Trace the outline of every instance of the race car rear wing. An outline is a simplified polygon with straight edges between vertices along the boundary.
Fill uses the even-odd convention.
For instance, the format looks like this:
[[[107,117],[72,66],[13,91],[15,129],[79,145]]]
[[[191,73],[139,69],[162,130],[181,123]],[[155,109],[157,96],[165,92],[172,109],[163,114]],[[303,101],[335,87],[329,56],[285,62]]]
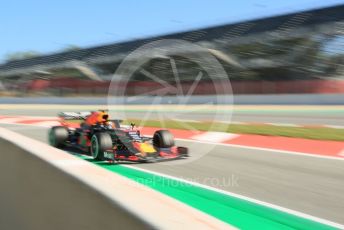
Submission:
[[[92,114],[92,111],[88,111],[84,112],[60,112],[57,116],[65,120],[86,120],[87,117]],[[114,119],[109,121],[113,122],[116,128],[120,128],[121,126],[120,124],[124,121],[120,119]]]
[[[88,111],[84,112],[61,112],[57,115],[61,118],[65,120],[84,120],[90,115],[91,115],[92,112]]]

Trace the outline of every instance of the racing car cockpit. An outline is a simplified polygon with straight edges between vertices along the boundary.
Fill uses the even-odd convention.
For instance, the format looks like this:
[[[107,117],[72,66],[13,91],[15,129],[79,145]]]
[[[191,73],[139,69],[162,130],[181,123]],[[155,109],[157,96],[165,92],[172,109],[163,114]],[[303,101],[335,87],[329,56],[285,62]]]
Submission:
[[[99,111],[96,111],[92,113],[88,116],[87,116],[85,120],[85,124],[91,126],[99,124],[107,124],[109,121],[109,114],[103,110]]]

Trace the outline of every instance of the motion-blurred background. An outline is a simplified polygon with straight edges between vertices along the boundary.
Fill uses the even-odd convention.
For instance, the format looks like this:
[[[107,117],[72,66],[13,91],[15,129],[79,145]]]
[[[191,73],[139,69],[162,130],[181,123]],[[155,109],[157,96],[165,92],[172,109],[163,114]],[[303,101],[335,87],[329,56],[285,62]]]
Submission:
[[[203,23],[192,22],[192,26],[184,24],[177,11],[169,23],[174,25],[150,34],[146,33],[140,38],[125,36],[121,39],[111,38],[104,41],[86,43],[81,39],[80,44],[68,45],[62,49],[58,49],[54,46],[35,51],[35,42],[25,38],[30,32],[19,20],[24,18],[12,11],[12,23],[2,20],[5,26],[2,52],[3,56],[0,66],[0,95],[9,97],[48,96],[68,97],[73,96],[106,96],[110,81],[119,65],[128,54],[143,45],[161,39],[180,39],[195,43],[206,49],[219,60],[230,78],[234,94],[331,94],[344,93],[344,39],[343,35],[344,21],[344,5],[337,1],[329,2],[330,6],[323,6],[318,2],[305,1],[288,8],[282,8],[281,3],[261,3],[248,1],[251,8],[243,9],[247,3],[235,3],[233,7],[228,7],[227,17],[222,10],[216,17],[216,12],[211,13],[211,6],[207,15],[201,8],[185,9],[182,3],[178,2],[176,8],[170,10],[181,9],[182,13],[189,10],[189,17],[203,18]],[[198,72],[203,70],[191,60],[176,56],[175,59],[183,89],[188,90]],[[153,91],[162,86],[139,72],[132,76],[126,91],[126,95],[137,95]],[[163,57],[150,60],[143,67],[148,71],[173,84],[174,80],[169,60]],[[194,95],[208,95],[215,94],[213,84],[221,84],[221,80],[213,82],[205,75],[194,91]],[[122,20],[111,23],[112,16],[108,15],[106,22],[97,19],[97,13],[86,16],[95,23],[86,26],[93,27],[99,24],[114,25],[107,30],[120,34],[116,28],[118,24],[126,25],[126,16]],[[26,49],[21,50],[8,48],[10,44],[6,28],[16,25],[18,40]],[[154,12],[148,11],[147,6],[142,14],[133,15],[129,10],[126,14],[140,22],[140,17],[154,17]],[[43,28],[38,34],[42,39],[52,32]],[[113,18],[118,20],[115,15],[126,15],[118,9],[113,9]],[[77,8],[73,8],[76,21],[78,16]],[[69,5],[65,4],[66,12],[70,15]],[[67,24],[59,23],[60,27],[71,27]],[[138,10],[134,4],[128,8]],[[55,26],[52,24],[48,27],[53,31]],[[39,10],[45,16],[44,7]],[[37,16],[27,13],[28,18]],[[235,14],[236,7],[242,10]],[[25,9],[20,9],[18,13],[24,13]],[[212,20],[221,16],[223,20]],[[45,17],[39,17],[42,24]],[[146,31],[152,31],[148,24]],[[64,18],[63,10],[59,17]],[[234,17],[239,14],[248,16]],[[155,5],[152,1],[146,5]],[[6,12],[6,3],[2,9]],[[207,7],[205,3],[200,3],[203,7]],[[208,16],[210,22],[204,22]],[[82,3],[79,10],[84,10]],[[78,33],[77,27],[73,33]]]

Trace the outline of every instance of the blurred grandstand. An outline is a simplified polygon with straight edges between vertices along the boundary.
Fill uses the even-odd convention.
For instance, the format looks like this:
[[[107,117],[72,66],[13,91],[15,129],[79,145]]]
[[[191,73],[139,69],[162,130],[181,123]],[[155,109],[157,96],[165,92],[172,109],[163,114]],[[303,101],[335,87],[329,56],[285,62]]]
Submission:
[[[24,95],[56,95],[60,96],[81,95],[105,95],[114,72],[125,56],[139,47],[150,42],[162,39],[183,39],[197,44],[205,48],[219,60],[227,72],[235,94],[264,94],[287,93],[344,93],[344,4],[336,6],[284,15],[195,30],[118,43],[83,49],[77,49],[70,51],[19,60],[14,60],[0,65],[0,91],[4,94],[19,96]],[[176,55],[174,59],[178,68],[183,87],[187,89],[191,85],[192,79],[202,68],[189,60]],[[161,57],[151,60],[145,64],[144,69],[168,81],[174,79],[168,58]],[[150,91],[159,85],[139,72],[132,76],[127,94],[132,95]],[[195,89],[194,94],[214,94],[213,87],[209,87],[210,83],[205,77]],[[222,84],[220,80],[213,84]]]

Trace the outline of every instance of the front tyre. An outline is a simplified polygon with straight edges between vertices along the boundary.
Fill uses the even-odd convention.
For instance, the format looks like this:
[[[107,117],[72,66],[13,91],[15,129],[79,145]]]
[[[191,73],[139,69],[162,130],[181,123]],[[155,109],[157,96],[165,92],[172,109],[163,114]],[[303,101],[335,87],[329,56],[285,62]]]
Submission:
[[[99,133],[94,134],[91,139],[91,149],[90,147],[92,157],[97,160],[104,160],[104,153],[105,151],[113,148],[113,145],[111,135],[107,133],[103,133],[99,132]]]
[[[170,148],[174,146],[175,145],[174,140],[174,138],[172,134],[167,130],[159,130],[155,132],[153,138],[153,145],[158,148]]]
[[[53,126],[49,131],[48,137],[49,139],[49,144],[54,147],[59,148],[64,147],[69,135],[68,130],[66,127],[60,126]]]

